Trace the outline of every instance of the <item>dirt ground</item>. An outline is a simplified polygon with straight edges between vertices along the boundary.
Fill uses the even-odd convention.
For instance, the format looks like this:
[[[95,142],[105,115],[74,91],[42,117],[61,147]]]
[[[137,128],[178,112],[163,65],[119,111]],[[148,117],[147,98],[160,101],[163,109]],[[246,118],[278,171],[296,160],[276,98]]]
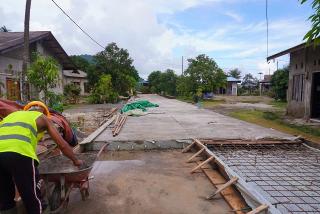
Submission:
[[[79,130],[79,134],[78,132],[77,135],[80,139],[87,136],[98,128],[101,124],[105,118],[102,116],[104,115],[113,108],[115,107],[119,107],[119,108],[123,105],[120,103],[118,104],[82,104],[71,107],[71,108],[64,111],[63,114],[73,126]]]
[[[219,104],[210,106],[210,104],[207,105],[206,108],[210,109],[216,112],[224,115],[228,115],[232,112],[236,110],[258,110],[269,111],[273,111],[280,110],[270,104],[274,101],[274,99],[264,96],[216,96],[213,100],[220,101],[224,101],[220,103]]]
[[[176,151],[130,152],[123,152],[105,153],[102,158],[103,160],[96,163],[92,173],[95,177],[91,182],[90,196],[88,200],[83,202],[77,190],[72,193],[67,213],[71,214],[92,213],[140,214],[145,213],[151,214],[166,213],[183,214],[230,213],[230,209],[224,200],[220,197],[212,201],[205,200],[205,197],[216,190],[203,173],[198,173],[190,174],[190,170],[195,166],[195,163],[187,163],[185,162],[191,154],[185,154],[175,150]]]

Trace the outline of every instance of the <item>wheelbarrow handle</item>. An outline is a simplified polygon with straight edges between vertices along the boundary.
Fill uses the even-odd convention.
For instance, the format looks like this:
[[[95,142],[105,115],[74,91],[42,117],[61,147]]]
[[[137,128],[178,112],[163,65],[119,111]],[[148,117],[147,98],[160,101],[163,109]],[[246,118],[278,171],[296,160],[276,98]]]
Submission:
[[[106,143],[106,144],[102,146],[97,155],[97,158],[99,158],[99,157],[103,151],[109,144],[110,143]]]

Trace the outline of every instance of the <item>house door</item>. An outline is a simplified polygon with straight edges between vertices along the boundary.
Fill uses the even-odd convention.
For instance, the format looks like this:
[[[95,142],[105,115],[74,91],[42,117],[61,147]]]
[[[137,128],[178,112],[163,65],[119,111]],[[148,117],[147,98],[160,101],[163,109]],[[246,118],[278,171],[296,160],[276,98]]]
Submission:
[[[320,118],[320,72],[317,72],[313,74],[312,94],[312,108],[311,117],[314,118]]]
[[[12,100],[19,100],[21,99],[20,92],[20,83],[19,79],[18,81],[12,79],[8,79],[6,80],[7,92],[7,99]]]

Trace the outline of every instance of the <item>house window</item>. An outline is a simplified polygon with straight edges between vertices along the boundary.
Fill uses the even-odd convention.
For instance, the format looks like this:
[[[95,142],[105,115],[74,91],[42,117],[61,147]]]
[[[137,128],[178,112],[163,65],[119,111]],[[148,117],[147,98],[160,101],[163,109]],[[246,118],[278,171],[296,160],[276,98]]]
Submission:
[[[303,101],[304,85],[304,74],[299,74],[301,75],[294,75],[293,78],[293,85],[292,96],[292,100],[299,101],[297,102],[301,102]]]
[[[301,70],[303,67],[303,63],[301,63]]]
[[[298,69],[298,65],[296,63],[295,68]]]

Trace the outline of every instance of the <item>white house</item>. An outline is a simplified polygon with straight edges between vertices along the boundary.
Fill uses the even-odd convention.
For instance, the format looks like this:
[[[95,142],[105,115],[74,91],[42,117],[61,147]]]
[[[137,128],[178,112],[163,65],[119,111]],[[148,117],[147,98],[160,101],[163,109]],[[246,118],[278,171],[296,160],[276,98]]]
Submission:
[[[8,99],[17,100],[21,99],[21,90],[22,86],[20,81],[21,77],[23,53],[24,37],[24,32],[0,32],[0,81],[2,84],[0,92]],[[67,54],[50,31],[33,31],[29,33],[30,39],[30,56],[34,51],[46,56],[51,56],[56,59],[59,64],[59,79],[55,88],[51,90],[58,94],[63,94],[63,86],[69,81],[65,79],[64,70],[76,71],[77,69]],[[28,99],[38,97],[39,95],[35,93],[31,86],[28,85],[29,91]],[[81,77],[82,79],[86,77]]]

